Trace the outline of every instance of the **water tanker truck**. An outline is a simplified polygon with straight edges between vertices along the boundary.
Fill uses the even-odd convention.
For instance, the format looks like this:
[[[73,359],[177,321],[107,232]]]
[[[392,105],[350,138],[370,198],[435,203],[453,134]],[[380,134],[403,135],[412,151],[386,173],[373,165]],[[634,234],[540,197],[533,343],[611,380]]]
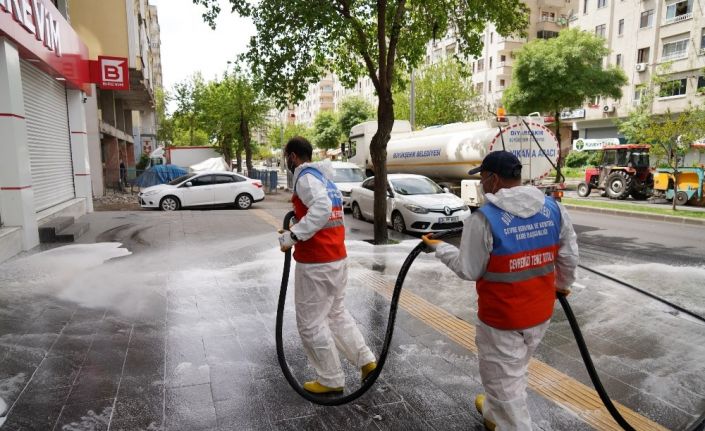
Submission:
[[[545,126],[543,117],[533,115],[526,117],[507,117],[491,120],[434,126],[413,132],[408,121],[399,120],[395,121],[387,147],[387,168],[389,173],[407,173],[424,175],[458,194],[472,208],[482,204],[479,193],[479,177],[471,177],[467,172],[474,167],[479,166],[484,157],[490,152],[504,149],[515,154],[522,163],[522,180],[524,184],[532,184],[543,188],[548,195],[562,189],[562,185],[546,180],[557,161],[559,148],[555,135]],[[372,175],[372,164],[370,154],[370,143],[377,129],[377,121],[369,121],[355,126],[351,129],[349,142],[344,146],[343,151],[349,161],[363,168],[368,175]]]

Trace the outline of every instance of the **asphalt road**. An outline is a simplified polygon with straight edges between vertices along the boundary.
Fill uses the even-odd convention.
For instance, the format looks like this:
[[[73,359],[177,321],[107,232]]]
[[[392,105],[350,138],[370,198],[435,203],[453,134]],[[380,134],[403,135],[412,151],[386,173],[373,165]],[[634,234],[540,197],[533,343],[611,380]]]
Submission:
[[[584,212],[573,210],[570,214],[578,237],[582,257],[586,260],[596,263],[626,264],[631,263],[658,263],[681,266],[701,266],[705,261],[705,230],[704,226],[689,225],[667,222],[658,222],[639,218]]]

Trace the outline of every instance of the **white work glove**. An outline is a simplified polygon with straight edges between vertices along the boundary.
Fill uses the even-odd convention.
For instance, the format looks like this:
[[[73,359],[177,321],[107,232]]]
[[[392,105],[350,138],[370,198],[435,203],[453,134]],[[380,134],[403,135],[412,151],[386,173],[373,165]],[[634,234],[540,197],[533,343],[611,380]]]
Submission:
[[[282,252],[286,252],[290,250],[297,241],[294,235],[289,231],[284,231],[280,230],[281,236],[279,237],[280,249]]]

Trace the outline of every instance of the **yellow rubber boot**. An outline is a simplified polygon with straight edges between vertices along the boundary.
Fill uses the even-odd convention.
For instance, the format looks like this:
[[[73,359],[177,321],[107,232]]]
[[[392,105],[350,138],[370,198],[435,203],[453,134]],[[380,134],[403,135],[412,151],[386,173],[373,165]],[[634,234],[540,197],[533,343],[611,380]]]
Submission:
[[[344,388],[340,387],[335,388],[326,386],[321,384],[317,381],[310,381],[304,383],[303,388],[307,391],[316,394],[320,394],[339,393],[343,392]]]
[[[364,382],[371,372],[375,370],[377,366],[376,362],[370,362],[362,367],[361,370],[361,380]]]
[[[478,412],[482,415],[483,411],[484,402],[486,397],[484,394],[478,394],[475,399],[475,406]],[[496,427],[496,424],[489,420],[484,418],[484,427],[490,431],[494,431]]]

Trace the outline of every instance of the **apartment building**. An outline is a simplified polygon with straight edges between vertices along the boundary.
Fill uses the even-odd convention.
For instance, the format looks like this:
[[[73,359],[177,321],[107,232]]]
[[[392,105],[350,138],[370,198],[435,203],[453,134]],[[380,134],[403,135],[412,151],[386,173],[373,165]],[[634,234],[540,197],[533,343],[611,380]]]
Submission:
[[[129,72],[129,91],[119,91],[95,89],[93,97],[89,98],[86,108],[95,110],[97,120],[90,123],[88,128],[90,161],[94,173],[91,177],[94,196],[102,196],[107,188],[115,188],[119,185],[120,161],[125,163],[129,177],[134,177],[136,160],[141,153],[144,139],[152,148],[156,133],[156,117],[154,113],[154,95],[156,83],[161,80],[161,61],[154,49],[154,42],[158,48],[158,22],[155,8],[150,6],[147,0],[67,0],[72,25],[88,46],[90,59],[95,59],[99,56],[106,55],[128,58]],[[155,79],[155,64],[157,70]]]
[[[329,73],[318,82],[310,85],[306,96],[302,102],[294,106],[293,113],[296,124],[301,124],[311,128],[317,115],[323,111],[329,111],[334,109],[334,74]]]
[[[622,67],[630,82],[623,88],[623,97],[618,100],[595,100],[567,117],[576,123],[579,137],[585,139],[620,138],[614,123],[616,119],[626,117],[631,109],[639,103],[645,87],[664,64],[671,64],[667,75],[672,84],[669,89],[658,94],[651,107],[652,114],[662,114],[669,110],[673,113],[682,112],[689,104],[702,105],[705,100],[705,14],[703,0],[580,0],[578,18],[570,25],[588,31],[592,31],[604,38],[611,51],[604,64]]]

